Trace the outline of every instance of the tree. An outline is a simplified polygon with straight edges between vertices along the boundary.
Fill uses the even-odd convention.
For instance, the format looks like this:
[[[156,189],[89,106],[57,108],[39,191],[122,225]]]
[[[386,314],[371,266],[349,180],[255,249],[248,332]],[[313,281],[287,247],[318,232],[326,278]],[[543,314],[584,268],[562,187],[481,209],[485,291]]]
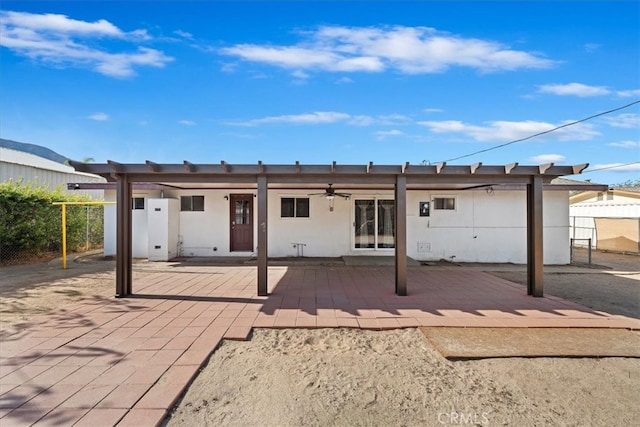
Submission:
[[[640,179],[637,179],[633,180],[627,180],[621,183],[615,184],[610,187],[615,188],[640,188]]]

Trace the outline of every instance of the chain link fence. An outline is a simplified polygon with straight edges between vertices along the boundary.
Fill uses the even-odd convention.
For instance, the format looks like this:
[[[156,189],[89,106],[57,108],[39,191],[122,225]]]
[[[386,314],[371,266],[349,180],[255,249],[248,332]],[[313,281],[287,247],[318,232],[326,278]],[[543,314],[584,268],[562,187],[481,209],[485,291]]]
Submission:
[[[2,239],[0,241],[0,266],[15,265],[49,261],[62,256],[62,206],[51,206],[52,209],[14,212],[3,210],[3,216],[0,220],[3,225]],[[104,207],[100,205],[68,205],[66,209],[66,223],[67,254],[88,251],[103,248]]]

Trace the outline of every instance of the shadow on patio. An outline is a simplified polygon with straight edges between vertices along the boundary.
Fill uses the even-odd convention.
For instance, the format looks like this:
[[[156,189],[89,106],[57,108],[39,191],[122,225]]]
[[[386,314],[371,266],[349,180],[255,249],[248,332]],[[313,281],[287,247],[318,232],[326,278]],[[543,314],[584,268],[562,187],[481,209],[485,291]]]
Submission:
[[[638,322],[626,317],[607,314],[552,296],[534,298],[526,295],[526,288],[514,283],[474,269],[420,266],[408,268],[408,296],[396,296],[394,292],[394,269],[388,266],[330,266],[308,265],[272,266],[269,270],[269,297],[256,297],[255,269],[248,266],[183,266],[178,277],[168,273],[159,273],[134,286],[135,300],[154,299],[172,301],[186,301],[212,304],[208,309],[232,312],[255,311],[255,324],[236,326],[275,327],[355,327],[377,329],[424,326],[499,327],[604,327],[637,328]]]

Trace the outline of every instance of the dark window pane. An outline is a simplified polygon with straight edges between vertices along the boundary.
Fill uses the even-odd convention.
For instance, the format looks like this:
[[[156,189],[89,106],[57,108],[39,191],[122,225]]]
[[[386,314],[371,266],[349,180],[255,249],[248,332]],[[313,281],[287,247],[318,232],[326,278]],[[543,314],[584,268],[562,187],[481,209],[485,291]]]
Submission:
[[[294,210],[295,206],[294,201],[296,199],[290,198],[282,198],[281,201],[281,217],[294,217]]]
[[[195,211],[204,211],[204,196],[192,196],[192,210]]]
[[[446,198],[445,201],[445,209],[451,210],[455,210],[455,198]]]
[[[192,209],[191,196],[181,196],[181,211],[191,211]]]
[[[434,209],[441,210],[455,210],[455,198],[450,197],[452,198],[434,198]]]
[[[132,209],[137,210],[144,210],[144,198],[138,197],[136,197],[132,199]]]
[[[309,216],[309,198],[296,198],[296,205],[295,209],[296,217],[301,217],[308,218]]]

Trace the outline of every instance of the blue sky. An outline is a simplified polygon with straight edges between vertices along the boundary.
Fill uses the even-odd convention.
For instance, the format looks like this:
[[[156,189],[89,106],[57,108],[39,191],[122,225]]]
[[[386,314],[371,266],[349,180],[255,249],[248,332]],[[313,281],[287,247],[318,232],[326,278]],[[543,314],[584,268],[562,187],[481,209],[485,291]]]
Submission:
[[[451,164],[495,164],[590,163],[590,172],[576,178],[611,184],[640,178],[640,28],[640,1],[499,2],[425,1],[391,2],[374,1],[300,2],[239,1],[19,2],[4,1],[0,6],[0,134],[3,138],[43,145],[75,160],[90,157],[96,161],[180,163],[185,159],[195,163],[291,163],[392,164],[447,161]],[[520,142],[507,143],[634,103],[629,107]]]

